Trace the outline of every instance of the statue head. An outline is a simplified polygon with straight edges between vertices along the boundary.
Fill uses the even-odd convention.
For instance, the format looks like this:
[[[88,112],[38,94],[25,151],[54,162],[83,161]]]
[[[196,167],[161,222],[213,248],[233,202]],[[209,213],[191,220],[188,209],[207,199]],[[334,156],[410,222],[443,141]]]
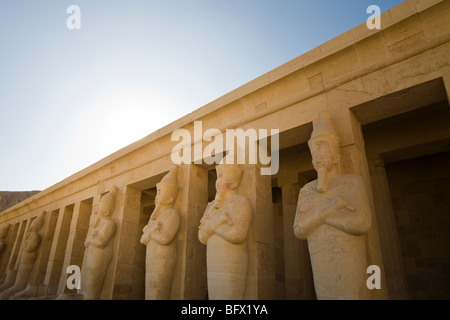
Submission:
[[[97,212],[98,215],[103,217],[107,217],[112,215],[114,208],[115,204],[115,200],[118,189],[118,187],[114,185],[110,191],[108,192],[101,198]]]
[[[157,192],[155,199],[155,205],[174,205],[177,198],[179,189],[178,184],[178,166],[174,165],[158,184],[156,184]]]
[[[308,142],[312,157],[312,163],[316,171],[325,170],[329,171],[338,167],[340,160],[340,140],[333,126],[330,113],[327,111],[320,111],[318,118],[313,124],[313,131],[310,139]]]
[[[217,192],[225,191],[230,190],[234,190],[238,188],[240,184],[243,172],[239,164],[220,164],[216,166],[217,179],[216,182],[216,188]]]
[[[3,225],[0,228],[0,239],[1,239],[5,238],[7,234],[10,227],[10,223],[7,223]]]
[[[44,211],[34,219],[30,226],[28,231],[31,232],[38,232],[42,227],[44,223],[45,219],[45,211]]]

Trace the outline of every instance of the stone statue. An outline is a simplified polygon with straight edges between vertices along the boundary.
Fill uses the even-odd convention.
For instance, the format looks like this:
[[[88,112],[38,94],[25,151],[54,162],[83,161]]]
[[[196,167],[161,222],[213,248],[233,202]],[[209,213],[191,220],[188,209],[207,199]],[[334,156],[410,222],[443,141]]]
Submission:
[[[5,239],[8,233],[10,226],[10,225],[11,224],[7,223],[0,227],[0,254],[3,252],[6,246]]]
[[[167,300],[170,296],[174,272],[177,260],[177,241],[176,237],[180,226],[180,216],[177,210],[173,208],[178,194],[178,186],[177,177],[178,167],[174,166],[157,185],[157,194],[155,200],[155,208],[147,224],[143,229],[143,234],[140,240],[141,243],[147,246],[146,251],[145,295],[145,300]]]
[[[312,156],[312,163],[318,175],[317,179],[308,183],[300,190],[295,218],[293,227],[296,237],[300,239],[307,239],[312,266],[315,290],[318,299],[365,299],[364,292],[366,288],[367,268],[364,234],[371,228],[371,216],[365,184],[361,176],[354,174],[340,174],[339,164],[340,158],[340,142],[332,124],[330,114],[323,110],[314,124],[312,136],[308,143]]]
[[[38,255],[38,250],[41,243],[41,236],[39,233],[45,221],[45,212],[43,212],[34,219],[29,228],[24,242],[22,246],[20,258],[15,281],[11,288],[1,288],[6,291],[0,294],[0,300],[8,300],[18,293],[25,289],[27,285],[29,277],[33,269],[35,261]]]
[[[100,299],[107,271],[113,255],[114,236],[116,227],[114,222],[111,218],[115,205],[115,200],[118,189],[117,186],[113,186],[112,190],[105,194],[101,199],[95,214],[95,221],[93,225],[89,230],[84,244],[86,248],[85,262],[83,266],[81,281],[81,291],[85,300],[96,300]]]
[[[240,184],[242,172],[238,164],[219,164],[216,168],[217,175],[215,199],[208,204],[200,223],[198,237],[201,243],[207,245],[207,275],[209,300],[239,300],[244,298],[249,257],[247,238],[252,217],[252,210],[250,202],[247,197],[236,194]]]

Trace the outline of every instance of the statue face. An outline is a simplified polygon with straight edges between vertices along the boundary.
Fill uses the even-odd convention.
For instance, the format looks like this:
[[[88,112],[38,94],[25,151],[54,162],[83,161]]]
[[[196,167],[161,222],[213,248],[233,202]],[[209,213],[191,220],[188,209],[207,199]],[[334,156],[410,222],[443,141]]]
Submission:
[[[159,186],[161,185],[157,186],[157,193],[155,199],[155,205],[161,205],[170,204],[173,202],[173,198],[172,193],[163,186]]]
[[[310,146],[312,157],[312,163],[316,171],[323,170],[323,169],[327,170],[331,170],[333,166],[336,156],[334,150],[335,146],[331,138],[319,138],[311,143]]]
[[[105,217],[109,215],[110,213],[110,211],[108,205],[103,201],[101,201],[99,205],[96,214],[97,212],[97,215]]]
[[[235,189],[237,185],[236,181],[236,177],[233,176],[230,171],[218,170],[217,173],[216,187],[216,191],[220,193],[227,190],[231,190]]]

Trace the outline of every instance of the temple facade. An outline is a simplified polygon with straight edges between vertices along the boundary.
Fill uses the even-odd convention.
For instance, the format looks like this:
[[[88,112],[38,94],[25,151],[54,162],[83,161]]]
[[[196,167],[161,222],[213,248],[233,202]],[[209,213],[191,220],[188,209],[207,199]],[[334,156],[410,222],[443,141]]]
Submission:
[[[248,133],[237,151],[244,149],[245,160],[240,165],[239,182],[231,190],[244,215],[249,217],[245,222],[245,266],[240,287],[229,289],[243,299],[262,300],[310,300],[318,298],[310,238],[299,239],[294,232],[293,225],[299,210],[299,194],[308,195],[306,185],[319,178],[308,144],[315,129],[313,125],[323,110],[329,115],[339,142],[339,172],[346,175],[358,175],[367,194],[366,208],[370,218],[370,228],[360,235],[364,245],[365,299],[450,299],[450,127],[450,0],[407,0],[381,15],[381,29],[371,29],[364,23],[240,87],[39,193],[0,213],[0,299],[81,299],[86,287],[93,287],[89,296],[98,299],[144,299],[149,296],[175,300],[202,300],[211,298],[213,287],[208,287],[208,270],[213,264],[221,266],[208,250],[212,242],[206,245],[199,240],[199,228],[206,218],[206,209],[217,200],[216,191],[229,185],[218,183],[218,161],[236,145],[226,133],[232,130]],[[159,249],[165,258],[169,255],[164,243],[152,246],[150,239],[142,240],[143,234],[165,229],[165,220],[150,223],[150,219],[166,219],[171,214],[176,227],[171,232],[170,270],[169,279],[163,293],[148,292],[152,277],[158,277],[159,265],[148,267],[159,258],[146,259],[147,255]],[[80,269],[81,282],[80,286],[70,286],[68,267]],[[248,142],[254,131],[258,161],[251,161]],[[163,180],[170,173],[175,192],[164,195]],[[238,224],[223,214],[221,222],[230,227]],[[261,153],[269,155],[270,162],[261,162]],[[354,205],[343,206],[350,212],[357,210]],[[227,252],[242,244],[233,242]]]

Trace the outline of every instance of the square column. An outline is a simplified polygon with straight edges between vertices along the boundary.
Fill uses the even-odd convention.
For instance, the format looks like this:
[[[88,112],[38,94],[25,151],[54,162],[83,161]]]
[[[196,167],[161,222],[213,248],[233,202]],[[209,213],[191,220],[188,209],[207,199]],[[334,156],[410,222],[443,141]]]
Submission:
[[[312,277],[312,271],[307,242],[306,240],[301,240],[296,238],[293,232],[293,226],[296,213],[299,192],[301,188],[300,184],[303,185],[307,183],[306,179],[300,183],[287,183],[281,185],[282,193],[283,216],[284,230],[285,269],[286,300],[311,300],[315,298],[314,284]]]
[[[374,200],[374,205],[378,223],[380,238],[380,243],[383,255],[386,276],[386,280],[388,287],[390,299],[409,299],[408,295],[406,275],[398,234],[396,222],[391,200],[386,172],[383,159],[379,156],[372,156],[368,161]]]
[[[73,210],[67,237],[65,250],[64,261],[61,272],[58,293],[69,293],[76,294],[76,289],[70,290],[68,289],[66,284],[68,275],[66,272],[68,266],[75,265],[82,268],[82,264],[84,251],[84,243],[87,234],[89,223],[89,218],[92,211],[92,207],[89,201],[76,202]]]
[[[261,175],[260,171],[261,165],[245,165],[240,187],[238,193],[241,195],[247,196],[250,201],[252,208],[252,221],[248,237],[250,257],[247,278],[247,284],[244,298],[247,300],[270,300],[275,299],[275,262],[273,220],[272,186],[271,182],[272,176],[266,175]]]
[[[108,299],[119,300],[132,299],[139,295],[135,290],[134,275],[137,262],[140,243],[140,238],[142,234],[142,228],[140,228],[140,210],[142,191],[133,187],[127,186],[118,191],[114,213],[112,218],[116,224],[116,230],[114,250],[114,255],[108,270],[102,295],[102,299]]]
[[[65,206],[59,210],[54,236],[54,240],[51,248],[46,273],[44,280],[44,284],[47,288],[46,295],[56,295],[60,281],[65,283],[66,273],[63,273],[63,266],[68,237],[73,214],[73,205],[69,206]]]
[[[180,166],[178,172],[178,184],[180,188],[174,208],[178,210],[181,216],[180,228],[177,237],[178,244],[177,245],[178,259],[173,281],[172,289],[170,298],[180,300],[202,300],[206,298],[207,292],[206,261],[206,247],[198,239],[198,227],[208,201],[208,171],[202,167],[192,164]]]

